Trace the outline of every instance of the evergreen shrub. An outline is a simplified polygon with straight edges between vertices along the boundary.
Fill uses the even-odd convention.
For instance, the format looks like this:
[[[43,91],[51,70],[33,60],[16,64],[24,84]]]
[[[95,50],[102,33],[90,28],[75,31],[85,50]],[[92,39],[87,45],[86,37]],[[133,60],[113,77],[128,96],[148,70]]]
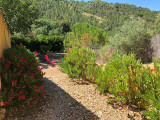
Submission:
[[[115,52],[110,55],[110,59],[109,60],[106,64],[105,69],[98,77],[95,81],[97,84],[98,88],[102,93],[109,92],[115,95],[115,100],[128,104],[133,104],[141,108],[143,108],[147,111],[145,111],[145,115],[149,117],[154,119],[158,119],[160,115],[160,87],[160,68],[156,60],[154,62],[154,68],[156,69],[151,69],[148,67],[144,67],[140,61],[141,60],[136,60],[136,59],[135,55],[131,54],[131,55],[122,54],[118,52]]]
[[[98,55],[96,51],[93,50],[86,47],[75,47],[73,46],[72,48],[68,49],[68,53],[67,54],[64,58],[61,63],[59,63],[60,68],[61,66],[61,71],[62,71],[68,74],[70,76],[68,77],[77,78],[82,78],[83,80],[87,80],[91,82],[95,82],[94,81],[96,78],[99,72],[101,72],[100,67],[101,66],[97,66],[96,61],[97,55]]]
[[[32,51],[36,51],[35,50],[40,52],[43,53],[47,52],[48,51],[55,52],[59,52],[63,51],[63,38],[59,36],[47,36],[41,35],[41,36],[34,39],[30,39],[22,38],[13,37],[11,38],[11,42],[12,46],[16,45],[20,45],[22,42],[22,45],[26,46],[27,48],[28,49]]]

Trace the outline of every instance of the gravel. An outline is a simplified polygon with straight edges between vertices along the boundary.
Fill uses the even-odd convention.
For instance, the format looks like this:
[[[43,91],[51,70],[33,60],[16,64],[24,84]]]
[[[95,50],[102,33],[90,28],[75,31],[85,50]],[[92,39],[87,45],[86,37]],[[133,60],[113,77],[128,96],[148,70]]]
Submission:
[[[33,103],[23,106],[19,108],[11,108],[7,109],[6,116],[5,120],[142,120],[141,114],[142,113],[137,110],[132,110],[129,106],[125,105],[121,107],[120,106],[116,107],[112,103],[112,105],[107,102],[107,96],[113,96],[108,94],[106,95],[101,95],[97,90],[95,85],[93,84],[88,83],[84,83],[79,80],[73,79],[68,78],[68,76],[57,69],[59,69],[57,65],[53,67],[54,66],[48,66],[48,65],[44,63],[40,65],[45,69],[42,70],[46,73],[44,77],[45,82],[44,87],[47,93],[45,98],[37,103]]]

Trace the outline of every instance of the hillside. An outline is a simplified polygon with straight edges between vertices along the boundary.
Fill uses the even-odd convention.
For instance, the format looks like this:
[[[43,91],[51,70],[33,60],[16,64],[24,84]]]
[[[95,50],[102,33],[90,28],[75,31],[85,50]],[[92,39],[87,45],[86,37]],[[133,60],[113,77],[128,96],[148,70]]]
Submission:
[[[155,19],[156,16],[158,12],[156,11],[150,11],[149,9],[140,7],[136,7],[135,5],[123,4],[116,3],[116,4],[109,3],[102,1],[91,1],[87,2],[79,1],[56,0],[37,0],[37,7],[39,8],[40,14],[40,18],[51,19],[49,20],[56,21],[64,21],[68,23],[71,26],[78,22],[82,23],[82,22],[90,24],[99,28],[105,31],[109,31],[113,29],[122,25],[125,21],[129,21],[131,19],[138,19],[142,20],[147,23],[145,24],[150,24],[154,23]]]

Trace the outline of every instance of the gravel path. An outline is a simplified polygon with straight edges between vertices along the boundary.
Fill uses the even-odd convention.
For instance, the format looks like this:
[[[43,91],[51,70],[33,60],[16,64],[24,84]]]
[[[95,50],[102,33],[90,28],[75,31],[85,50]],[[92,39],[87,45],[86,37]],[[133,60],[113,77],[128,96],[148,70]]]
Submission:
[[[59,69],[57,65],[53,67],[52,66],[48,66],[44,63],[40,65],[44,67],[43,71],[47,73],[46,74],[44,78],[45,80],[44,88],[46,89],[47,94],[45,99],[41,101],[37,104],[33,103],[22,107],[17,109],[15,108],[11,108],[7,110],[6,116],[5,120],[142,120],[141,113],[136,110],[137,109],[134,110],[127,106],[120,107],[115,105],[108,104],[107,101],[107,96],[101,95],[99,93],[94,85],[89,83],[81,84],[81,82],[77,82],[77,80],[70,79],[67,75],[63,73],[58,70]]]

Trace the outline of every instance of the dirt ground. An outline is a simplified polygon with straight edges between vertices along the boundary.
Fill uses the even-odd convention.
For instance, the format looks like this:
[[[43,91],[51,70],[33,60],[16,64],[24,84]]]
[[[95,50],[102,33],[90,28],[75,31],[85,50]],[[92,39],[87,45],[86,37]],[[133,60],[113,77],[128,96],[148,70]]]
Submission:
[[[59,69],[58,65],[52,66],[49,65],[45,63],[41,63],[41,67],[43,67],[43,71],[47,73],[45,74],[44,78],[45,82],[44,87],[47,93],[45,99],[41,101],[38,102],[40,103],[34,103],[20,107],[21,108],[13,108],[7,109],[6,116],[5,120],[142,120],[141,111],[135,107],[130,107],[126,105],[120,106],[119,103],[111,104],[107,103],[107,98],[113,96],[109,94],[103,95],[102,95],[97,91],[96,85],[88,83],[87,82],[82,84],[81,81],[74,79],[70,79],[66,74],[59,71]],[[60,59],[65,55],[63,54],[50,54],[49,57],[60,61]]]

